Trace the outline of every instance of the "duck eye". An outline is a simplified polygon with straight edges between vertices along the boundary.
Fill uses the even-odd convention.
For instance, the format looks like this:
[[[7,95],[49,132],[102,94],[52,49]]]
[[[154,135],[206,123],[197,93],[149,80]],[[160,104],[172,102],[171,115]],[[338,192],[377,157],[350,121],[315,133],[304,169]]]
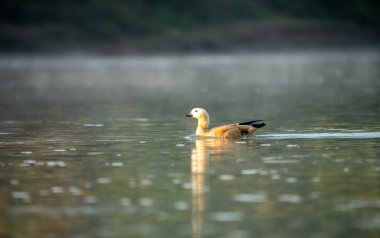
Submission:
[[[194,111],[197,112],[197,110]]]

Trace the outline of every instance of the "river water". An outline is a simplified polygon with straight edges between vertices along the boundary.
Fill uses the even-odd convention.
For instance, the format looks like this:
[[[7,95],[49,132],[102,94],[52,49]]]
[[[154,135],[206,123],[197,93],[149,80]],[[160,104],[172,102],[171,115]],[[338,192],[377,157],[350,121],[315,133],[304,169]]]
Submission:
[[[251,237],[345,237],[380,237],[380,58],[378,49],[350,50],[331,50],[300,52],[259,53],[232,55],[153,56],[149,57],[95,57],[89,56],[41,57],[2,57],[0,62],[0,237],[36,237],[40,238],[69,237],[220,237],[246,238]],[[213,125],[260,119],[267,123],[255,136],[241,140],[200,139],[193,136],[197,122],[183,116],[196,106],[207,108]]]

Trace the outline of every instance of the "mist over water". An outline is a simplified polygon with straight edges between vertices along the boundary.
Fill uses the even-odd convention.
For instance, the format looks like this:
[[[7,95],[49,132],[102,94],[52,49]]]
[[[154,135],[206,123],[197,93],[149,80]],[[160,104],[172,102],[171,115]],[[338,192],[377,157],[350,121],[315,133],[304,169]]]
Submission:
[[[123,57],[70,56],[64,57],[16,57],[0,59],[0,170],[2,185],[0,193],[0,236],[35,237],[307,237],[377,237],[380,233],[379,149],[380,87],[380,55],[377,49],[347,51],[334,50],[218,55]],[[212,126],[262,118],[266,124],[254,137],[236,141],[210,139],[184,138],[195,133],[196,121],[182,117],[194,106],[205,107],[210,114]]]
[[[47,105],[78,103],[109,103],[152,104],[153,110],[174,107],[181,109],[185,106],[202,105],[207,108],[233,106],[235,110],[223,110],[226,113],[252,116],[252,112],[269,117],[276,113],[289,111],[292,115],[294,110],[301,107],[303,114],[307,111],[311,113],[322,113],[335,110],[349,114],[368,105],[377,104],[379,65],[378,51],[368,51],[347,52],[335,51],[284,53],[260,53],[245,55],[216,55],[152,57],[101,57],[23,58],[1,59],[0,64],[2,75],[2,101],[11,104],[18,104],[40,102]],[[315,105],[319,106],[318,110],[314,110]]]

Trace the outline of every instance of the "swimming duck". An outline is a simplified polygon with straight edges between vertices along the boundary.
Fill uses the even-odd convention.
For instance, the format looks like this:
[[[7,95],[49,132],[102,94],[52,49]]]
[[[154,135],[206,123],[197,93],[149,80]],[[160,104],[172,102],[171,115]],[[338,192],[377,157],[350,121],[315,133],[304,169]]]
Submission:
[[[240,123],[224,125],[213,128],[209,130],[208,129],[209,124],[210,120],[209,121],[209,116],[206,110],[202,108],[193,108],[190,113],[186,114],[185,117],[192,117],[198,119],[198,125],[196,131],[196,135],[198,136],[215,137],[224,138],[237,139],[254,134],[257,129],[266,125],[262,122],[262,120],[257,120]]]

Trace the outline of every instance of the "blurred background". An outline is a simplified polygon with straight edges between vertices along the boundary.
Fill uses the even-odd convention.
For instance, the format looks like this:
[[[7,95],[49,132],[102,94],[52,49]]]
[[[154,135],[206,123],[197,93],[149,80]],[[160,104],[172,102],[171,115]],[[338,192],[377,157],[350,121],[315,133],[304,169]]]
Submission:
[[[35,238],[187,237],[264,238],[378,238],[380,233],[380,26],[379,1],[371,0],[102,0],[1,0],[0,5],[0,237]],[[210,114],[212,126],[261,118],[267,124],[254,137],[239,141],[194,140],[190,135],[195,132],[196,121],[182,117],[196,106],[206,108]]]
[[[379,44],[380,6],[377,0],[210,0],[179,1],[175,0],[107,0],[68,0],[64,1],[56,0],[8,0],[0,2],[0,51],[8,53],[33,52],[56,53],[81,52],[114,54],[127,53],[198,52],[240,51],[250,49],[273,49],[295,47],[346,46],[369,45]]]

